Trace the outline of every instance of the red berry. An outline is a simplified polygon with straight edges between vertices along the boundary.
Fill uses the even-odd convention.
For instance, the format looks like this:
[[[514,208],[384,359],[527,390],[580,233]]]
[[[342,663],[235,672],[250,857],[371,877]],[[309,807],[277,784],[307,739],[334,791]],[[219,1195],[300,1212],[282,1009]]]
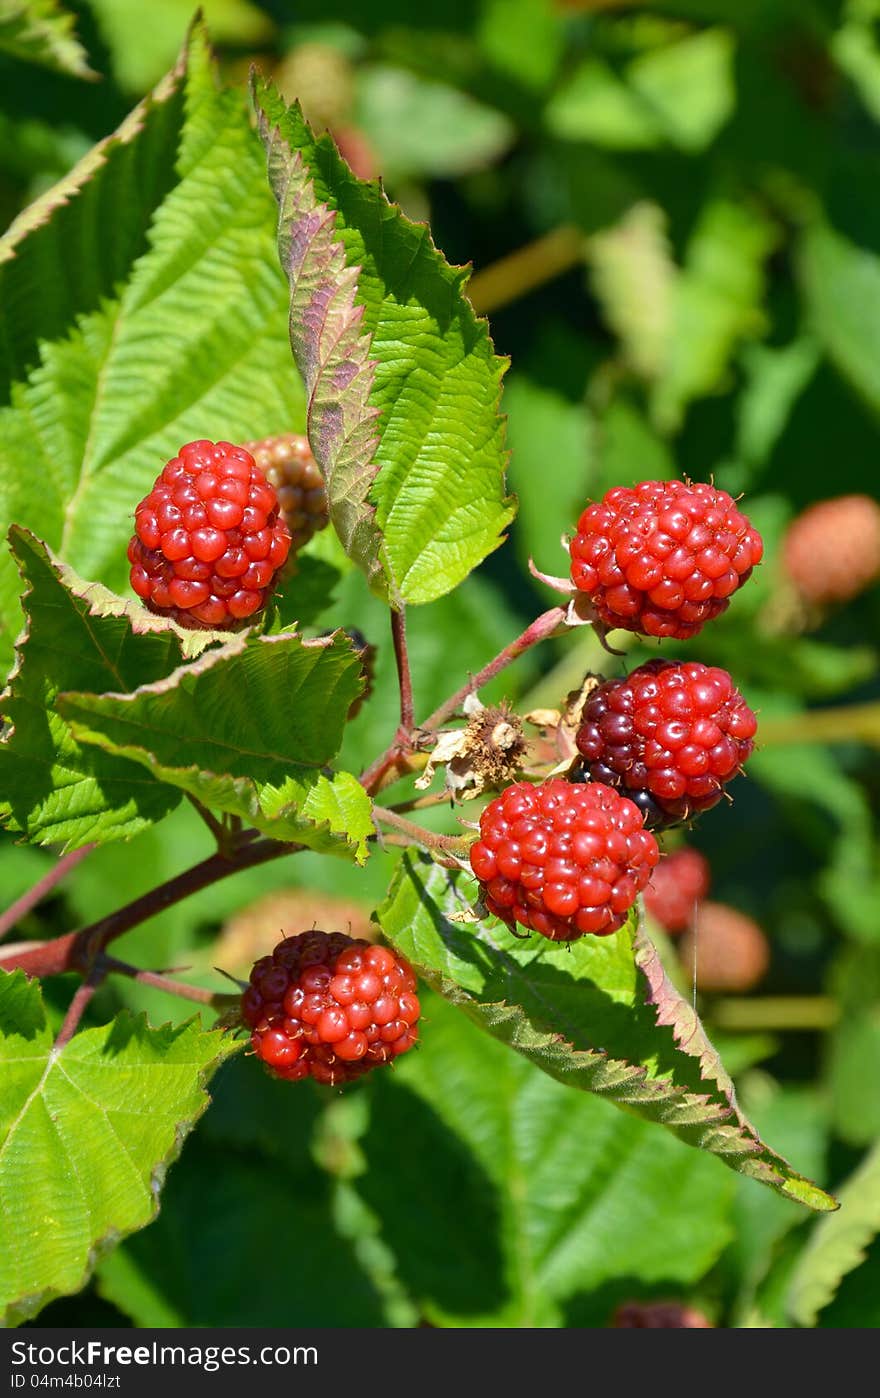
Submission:
[[[748,916],[729,906],[713,902],[704,902],[700,905],[695,923],[678,941],[677,946],[682,967],[687,975],[692,975],[695,964],[697,986],[701,991],[735,993],[750,990],[762,980],[768,969],[770,960],[770,948],[763,930]]]
[[[270,956],[262,958],[254,966],[241,1002],[241,1019],[251,1030],[252,1048],[276,1076],[293,1081],[309,1076],[334,1086],[345,1083],[407,1051],[415,1044],[420,1010],[414,974],[407,963],[390,950],[341,934],[312,930],[281,941]]]
[[[710,887],[710,873],[708,861],[697,850],[690,847],[683,847],[662,856],[644,892],[645,906],[650,915],[670,933],[682,932],[693,920],[696,905],[704,899]]]
[[[558,777],[536,786],[523,782],[510,786],[484,809],[480,821],[481,838],[470,849],[470,865],[480,882],[487,909],[512,928],[516,922],[556,941],[571,941],[586,933],[611,934],[621,926],[638,892],[644,888],[659,856],[655,838],[645,830],[641,816],[634,804],[599,782],[577,787]]]
[[[848,495],[820,502],[807,509],[791,523],[782,543],[783,566],[804,601],[819,606],[847,602],[860,594],[880,577],[880,504],[865,495]]]
[[[171,617],[187,628],[232,629],[262,609],[287,559],[291,543],[289,529],[280,517],[277,494],[248,452],[229,443],[200,440],[187,444],[167,463],[150,492],[136,507],[134,534],[128,547],[131,586],[152,612]]]
[[[618,787],[639,805],[648,824],[669,824],[713,807],[752,751],[758,722],[725,670],[695,662],[657,660],[646,662],[623,679],[606,681],[588,698],[576,740],[588,778]]]
[[[650,636],[688,639],[727,608],[731,596],[748,578],[764,552],[761,538],[727,493],[707,484],[689,484],[679,481],[645,481],[632,488],[617,487],[608,491],[600,502],[590,504],[580,517],[577,532],[570,545],[572,582],[588,595],[600,619],[609,629],[620,628]]]
[[[244,445],[277,493],[282,517],[290,530],[292,554],[298,552],[316,532],[326,527],[329,521],[328,504],[324,479],[314,459],[307,436],[295,434],[281,434],[248,442]]]
[[[706,1316],[694,1308],[677,1301],[632,1301],[619,1304],[612,1317],[611,1328],[714,1328]]]

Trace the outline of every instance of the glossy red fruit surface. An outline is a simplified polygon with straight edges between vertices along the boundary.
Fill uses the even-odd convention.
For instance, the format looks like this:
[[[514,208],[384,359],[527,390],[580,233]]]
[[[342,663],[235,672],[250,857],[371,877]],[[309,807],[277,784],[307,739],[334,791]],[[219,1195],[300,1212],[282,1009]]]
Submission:
[[[322,1083],[341,1085],[409,1050],[417,1040],[420,1010],[415,977],[407,962],[387,947],[374,945],[340,933],[312,930],[286,939],[255,964],[241,1002],[241,1018],[251,1030],[251,1047],[275,1076],[293,1081],[309,1076]]]
[[[600,502],[590,504],[580,517],[576,534],[570,543],[572,581],[589,599],[607,629],[620,628],[650,636],[688,639],[727,608],[731,596],[748,578],[763,554],[762,539],[728,493],[709,485],[672,481],[645,481],[632,488],[617,487],[608,491]]]
[[[187,444],[166,464],[149,494],[138,504],[135,514],[135,532],[128,547],[131,586],[149,609],[189,628],[234,629],[262,611],[291,550],[290,531],[280,515],[277,494],[248,451],[227,442],[201,440]]]
[[[622,679],[605,681],[588,699],[576,740],[588,777],[615,787],[638,802],[643,795],[650,804],[647,823],[670,824],[711,808],[720,800],[728,783],[737,775],[753,750],[758,722],[726,670],[697,663],[653,660],[639,667]]]
[[[470,848],[470,865],[480,882],[487,909],[512,927],[517,923],[552,940],[571,941],[587,933],[607,935],[621,927],[638,893],[644,888],[659,856],[656,840],[644,827],[638,808],[610,788],[596,782],[578,787],[562,779],[552,779],[536,786],[523,782],[512,785],[486,807],[480,819],[480,839]]]

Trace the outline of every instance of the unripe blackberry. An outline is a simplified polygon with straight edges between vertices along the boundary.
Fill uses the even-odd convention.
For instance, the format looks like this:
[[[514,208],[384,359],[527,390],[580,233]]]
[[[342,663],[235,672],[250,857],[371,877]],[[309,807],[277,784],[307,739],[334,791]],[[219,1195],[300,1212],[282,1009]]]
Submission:
[[[516,922],[555,941],[571,941],[588,932],[606,936],[621,927],[638,893],[644,888],[659,856],[655,838],[646,831],[635,805],[599,782],[577,787],[558,777],[535,786],[525,782],[515,783],[485,807],[480,819],[480,838],[470,849],[470,864],[480,883],[486,908],[512,928]]]
[[[715,806],[752,751],[758,722],[725,670],[695,662],[676,662],[657,659],[647,662],[622,679],[605,681],[587,700],[576,740],[589,779],[613,785],[633,799],[644,796],[646,824],[671,824]]]
[[[571,576],[576,588],[588,595],[599,618],[608,629],[619,628],[650,636],[688,639],[727,608],[731,596],[748,578],[763,554],[763,541],[727,493],[712,486],[674,481],[645,481],[631,488],[616,487],[582,513],[571,545]]]
[[[676,942],[681,963],[686,974],[692,974],[695,962],[697,989],[709,992],[738,993],[750,990],[762,980],[768,969],[770,960],[770,948],[765,934],[753,919],[724,904],[704,901],[699,908],[695,924]]]
[[[128,547],[131,586],[149,609],[188,628],[233,629],[263,609],[290,552],[290,532],[280,516],[277,494],[247,450],[225,442],[197,441],[185,445],[166,465],[148,495],[138,504],[135,514],[135,532]]]
[[[307,436],[294,434],[281,434],[245,443],[245,449],[249,451],[277,493],[282,516],[290,532],[292,554],[299,552],[315,533],[327,526],[329,519],[328,504],[324,479],[314,459]]]
[[[819,502],[808,508],[790,524],[782,543],[783,566],[803,601],[818,607],[849,602],[880,578],[880,504],[866,495],[852,494]]]
[[[696,907],[707,895],[710,885],[710,867],[705,857],[694,848],[682,847],[662,856],[644,892],[644,900],[647,911],[668,933],[675,934],[681,932],[693,921]]]
[[[251,1030],[251,1047],[275,1076],[292,1081],[310,1076],[322,1083],[341,1085],[409,1050],[416,1041],[420,1010],[414,974],[406,961],[388,948],[359,941],[341,933],[312,930],[284,940],[254,965],[241,1004],[241,1019]]]

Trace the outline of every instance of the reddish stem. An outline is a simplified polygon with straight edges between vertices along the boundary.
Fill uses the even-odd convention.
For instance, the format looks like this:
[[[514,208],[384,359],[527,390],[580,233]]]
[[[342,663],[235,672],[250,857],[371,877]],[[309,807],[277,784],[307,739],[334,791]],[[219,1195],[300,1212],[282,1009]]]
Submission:
[[[0,917],[0,939],[6,936],[45,896],[52,891],[63,878],[95,848],[95,844],[88,844],[59,858],[50,870],[30,889],[18,898]]]
[[[534,621],[475,676],[445,701],[419,726],[422,731],[430,732],[440,727],[455,714],[468,695],[479,690],[528,649],[552,635],[565,622],[565,608],[555,607],[542,614]]]
[[[42,977],[70,970],[84,971],[91,967],[100,953],[110,942],[135,926],[206,887],[228,877],[242,869],[254,867],[303,848],[303,846],[262,839],[245,845],[230,857],[217,853],[89,926],[49,942],[9,950],[13,953],[4,957],[0,952],[0,969],[7,971],[22,969],[29,975]]]
[[[398,674],[400,694],[400,730],[408,739],[412,731],[414,723],[413,692],[406,637],[406,611],[402,606],[400,611],[391,611],[391,627]]]
[[[106,971],[124,975],[140,983],[192,1001],[211,1006],[217,997],[217,993],[205,988],[187,984],[162,973],[139,969],[115,958],[102,955],[96,964]]]
[[[439,850],[453,854],[457,857],[462,855],[471,841],[466,837],[445,836],[428,830],[398,814],[397,812],[374,805],[373,812],[375,819],[390,826],[405,836],[413,843],[430,850]]]
[[[58,1053],[73,1036],[90,1001],[105,977],[105,972],[94,967],[88,978],[77,988],[54,1044],[53,1052]]]

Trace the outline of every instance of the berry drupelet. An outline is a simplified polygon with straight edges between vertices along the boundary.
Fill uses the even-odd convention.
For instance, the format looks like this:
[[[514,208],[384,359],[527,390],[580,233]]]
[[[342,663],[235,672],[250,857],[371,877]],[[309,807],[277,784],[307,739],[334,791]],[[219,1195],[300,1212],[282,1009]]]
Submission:
[[[762,539],[728,493],[706,484],[691,484],[679,481],[645,481],[632,488],[617,487],[608,491],[600,502],[590,504],[582,514],[570,545],[572,580],[578,590],[588,595],[601,622],[609,629],[620,628],[649,636],[688,639],[727,608],[731,596],[748,578],[763,554]]]
[[[313,930],[286,939],[255,964],[241,1002],[241,1018],[251,1030],[252,1048],[276,1077],[294,1081],[310,1076],[322,1083],[341,1085],[409,1050],[416,1041],[420,1010],[414,974],[405,960],[389,949],[340,934]]]
[[[620,928],[638,893],[644,888],[659,856],[655,839],[646,829],[635,805],[599,782],[577,787],[562,779],[552,779],[536,786],[524,782],[516,783],[487,805],[480,818],[480,838],[470,849],[470,864],[480,883],[486,908],[512,928],[516,922],[555,941],[571,941],[588,932],[605,936]]]
[[[234,629],[262,610],[290,551],[290,531],[279,514],[278,496],[248,451],[229,443],[200,440],[184,445],[164,468],[149,494],[138,505],[135,514],[135,532],[128,547],[131,586],[149,609],[189,628]]]
[[[725,670],[695,662],[681,663],[657,659],[640,666],[623,679],[606,681],[588,698],[575,742],[583,758],[582,773],[590,780],[610,784],[638,802],[648,825],[672,824],[717,805],[729,781],[738,774],[752,751],[758,722]]]
[[[305,435],[286,433],[248,442],[244,445],[277,493],[282,517],[290,530],[292,555],[298,552],[316,532],[326,527],[329,521],[328,503],[324,479],[312,453],[308,439]]]

